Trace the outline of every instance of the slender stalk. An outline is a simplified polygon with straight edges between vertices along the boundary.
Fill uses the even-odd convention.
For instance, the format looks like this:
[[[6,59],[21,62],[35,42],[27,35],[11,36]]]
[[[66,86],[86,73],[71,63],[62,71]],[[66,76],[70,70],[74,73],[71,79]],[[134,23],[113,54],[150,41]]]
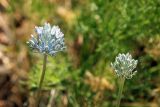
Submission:
[[[39,83],[37,94],[36,106],[39,107],[39,103],[41,96],[41,90],[43,83],[45,75],[46,68],[47,58],[47,54],[44,54],[43,65],[42,71]]]
[[[117,99],[117,103],[116,107],[120,107],[120,105],[122,94],[125,81],[125,78],[124,77],[120,77],[119,86],[118,96]]]

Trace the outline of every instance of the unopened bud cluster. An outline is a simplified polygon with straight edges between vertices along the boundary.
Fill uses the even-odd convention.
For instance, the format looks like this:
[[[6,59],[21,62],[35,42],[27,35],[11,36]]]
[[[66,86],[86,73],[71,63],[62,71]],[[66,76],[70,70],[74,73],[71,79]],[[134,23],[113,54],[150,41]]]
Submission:
[[[115,71],[118,77],[123,77],[127,79],[133,78],[131,77],[136,74],[137,71],[134,71],[135,67],[136,68],[138,61],[139,60],[135,60],[131,58],[133,57],[128,53],[126,54],[117,54],[119,55],[115,58],[115,62],[113,63],[111,63],[111,65]]]

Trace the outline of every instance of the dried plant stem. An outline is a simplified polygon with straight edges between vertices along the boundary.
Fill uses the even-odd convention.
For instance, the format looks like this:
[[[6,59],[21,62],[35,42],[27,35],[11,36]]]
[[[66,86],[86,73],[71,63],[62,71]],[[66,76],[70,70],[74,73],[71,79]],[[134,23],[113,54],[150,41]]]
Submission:
[[[124,77],[120,77],[119,86],[118,96],[117,99],[117,103],[116,107],[120,107],[120,105],[122,94],[125,81],[125,78]]]
[[[47,54],[44,54],[43,64],[42,73],[40,79],[39,85],[37,93],[36,102],[36,107],[39,107],[39,104],[41,96],[41,90],[43,83],[45,75],[46,68],[47,58]]]

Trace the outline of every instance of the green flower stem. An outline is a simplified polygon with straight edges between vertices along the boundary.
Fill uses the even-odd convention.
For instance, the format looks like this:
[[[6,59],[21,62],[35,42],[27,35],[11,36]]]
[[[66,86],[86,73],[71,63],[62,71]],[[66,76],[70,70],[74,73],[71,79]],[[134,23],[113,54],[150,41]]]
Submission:
[[[39,103],[41,96],[41,90],[43,83],[45,75],[46,68],[47,60],[47,54],[44,54],[43,65],[42,73],[40,79],[39,86],[38,87],[37,98],[36,103],[37,107],[39,107]]]
[[[120,105],[122,94],[125,81],[125,78],[124,77],[120,77],[119,86],[118,96],[117,99],[117,103],[116,107],[120,107]]]

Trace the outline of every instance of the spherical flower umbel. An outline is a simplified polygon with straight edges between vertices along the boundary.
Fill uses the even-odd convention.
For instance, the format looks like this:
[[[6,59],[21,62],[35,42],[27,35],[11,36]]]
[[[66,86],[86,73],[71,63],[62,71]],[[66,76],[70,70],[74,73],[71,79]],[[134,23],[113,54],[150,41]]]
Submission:
[[[134,71],[135,67],[136,68],[138,61],[139,60],[135,60],[131,58],[133,57],[128,53],[126,54],[120,54],[115,58],[115,62],[113,63],[111,63],[111,65],[115,71],[118,77],[123,77],[127,79],[133,78],[131,77],[136,74],[137,71]]]
[[[52,26],[48,23],[45,23],[44,26],[40,27],[37,27],[36,25],[35,30],[36,34],[37,32],[37,37],[36,37],[32,35],[31,34],[31,39],[27,42],[30,48],[36,51],[44,54],[48,54],[52,56],[54,56],[57,52],[62,51],[67,47],[65,47],[64,38],[64,34],[61,32],[59,27],[58,26],[54,26],[50,27]]]

